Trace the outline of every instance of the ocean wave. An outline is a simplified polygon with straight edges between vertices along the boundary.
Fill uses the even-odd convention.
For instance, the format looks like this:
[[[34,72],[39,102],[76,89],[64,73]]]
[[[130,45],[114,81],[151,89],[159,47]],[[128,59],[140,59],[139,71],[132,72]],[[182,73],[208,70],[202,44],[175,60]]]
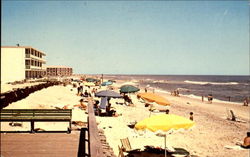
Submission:
[[[167,83],[167,81],[165,80],[157,80],[153,81],[153,83]]]
[[[208,82],[196,81],[192,81],[186,80],[183,82],[191,84],[208,85],[209,84],[216,85],[237,85],[240,83],[236,82]]]
[[[213,101],[214,102],[224,103],[233,104],[241,105],[241,103],[237,102],[232,102],[231,100],[231,102],[224,100],[222,100],[214,98]],[[199,96],[192,94],[188,94],[190,95],[184,95],[190,98],[196,99],[200,99],[201,101],[201,96]],[[205,95],[204,100],[205,101],[207,101],[207,97]]]
[[[182,91],[190,92],[190,90],[186,88],[177,88],[177,90]]]

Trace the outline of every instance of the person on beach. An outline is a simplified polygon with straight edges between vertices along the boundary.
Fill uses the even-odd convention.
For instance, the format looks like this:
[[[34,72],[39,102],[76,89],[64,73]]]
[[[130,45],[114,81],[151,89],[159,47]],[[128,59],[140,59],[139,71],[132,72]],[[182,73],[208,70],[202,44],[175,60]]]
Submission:
[[[80,85],[79,93],[83,93],[83,85]]]
[[[145,93],[147,93],[147,88],[145,88]]]
[[[155,111],[156,109],[153,104],[150,104],[149,112],[150,111]]]
[[[242,145],[240,146],[244,148],[250,149],[250,132],[247,132],[247,136],[245,137]]]
[[[173,93],[174,93],[174,96],[177,96],[177,91],[175,89]]]
[[[177,88],[176,92],[176,96],[179,96],[179,90]]]
[[[80,93],[80,86],[78,86],[77,89],[77,94],[79,97]]]
[[[130,99],[129,96],[125,94],[124,95],[123,99],[124,97],[124,101],[125,105],[129,106],[129,104],[133,104],[132,99],[131,101],[131,97]]]
[[[204,96],[202,94],[202,102],[204,102]]]
[[[93,106],[95,115],[98,115],[99,109],[98,111],[99,108],[98,103],[99,105],[99,101],[97,100],[95,100]]]
[[[212,103],[213,98],[212,94],[209,94],[208,97],[208,102],[211,103]]]
[[[88,93],[86,89],[83,95],[83,97],[88,97]]]
[[[86,110],[87,108],[87,104],[86,106],[83,102],[85,101],[82,99],[81,98],[79,102],[81,103],[78,105],[74,105],[74,107],[79,107],[81,109]]]
[[[190,118],[189,119],[193,121],[193,112],[190,112]]]
[[[247,132],[247,136],[243,139],[243,143],[239,142],[238,142],[235,144],[241,146],[241,147],[246,149],[250,149],[250,132]]]
[[[91,92],[93,96],[94,94],[95,96],[96,90],[96,88],[93,88]]]
[[[249,102],[249,100],[247,96],[244,100],[243,105],[244,106],[248,106]]]
[[[137,95],[137,99],[140,100],[141,96],[139,95]]]
[[[115,115],[116,111],[116,110],[112,108],[111,110],[111,103],[108,103],[108,107],[107,105],[106,110],[107,116],[111,116]]]
[[[164,113],[169,114],[169,109],[166,109],[166,112]]]

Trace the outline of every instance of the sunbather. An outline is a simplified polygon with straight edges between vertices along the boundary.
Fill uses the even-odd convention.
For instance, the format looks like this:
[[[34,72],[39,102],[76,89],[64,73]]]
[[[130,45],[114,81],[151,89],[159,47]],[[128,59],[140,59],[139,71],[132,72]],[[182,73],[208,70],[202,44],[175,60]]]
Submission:
[[[80,104],[78,105],[74,105],[74,107],[79,107],[81,109],[86,110],[87,108],[87,104],[86,106],[83,102],[83,99],[80,99]]]
[[[111,105],[110,102],[106,108],[106,110],[107,116],[111,116],[115,115],[116,111],[114,108],[111,108]]]
[[[247,132],[247,136],[244,138],[243,143],[244,144],[239,145],[243,148],[250,149],[250,132]]]

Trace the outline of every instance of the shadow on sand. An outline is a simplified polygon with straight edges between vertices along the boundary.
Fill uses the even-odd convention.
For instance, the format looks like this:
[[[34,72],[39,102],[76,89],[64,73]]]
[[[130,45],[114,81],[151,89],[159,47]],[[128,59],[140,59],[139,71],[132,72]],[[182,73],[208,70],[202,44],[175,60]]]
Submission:
[[[165,157],[165,156],[164,152],[165,153],[164,149],[156,149],[148,147],[145,147],[145,150],[141,151],[132,151],[130,152],[125,156],[130,157]],[[167,157],[173,157],[179,155],[177,156],[188,157],[190,156],[190,153],[186,150],[182,148],[173,148],[177,151],[173,152],[167,152]]]

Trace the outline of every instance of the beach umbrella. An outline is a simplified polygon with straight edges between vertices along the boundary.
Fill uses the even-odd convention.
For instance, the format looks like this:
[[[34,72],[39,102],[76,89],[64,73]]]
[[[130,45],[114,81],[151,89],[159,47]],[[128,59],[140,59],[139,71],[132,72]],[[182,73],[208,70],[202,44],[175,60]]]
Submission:
[[[113,80],[108,80],[108,82],[112,82],[115,83],[117,81]]]
[[[169,101],[165,98],[161,96],[154,93],[139,93],[138,96],[139,96],[143,99],[150,102],[154,102],[160,105],[161,105],[165,106],[170,105]]]
[[[92,82],[85,82],[84,85],[87,86],[94,86],[96,85]]]
[[[187,118],[172,114],[159,114],[161,115],[152,116],[141,121],[136,124],[135,127],[136,130],[147,130],[158,133],[164,133],[165,147],[165,157],[166,157],[166,135],[170,130],[187,129],[193,126],[194,124],[194,122],[188,119]]]
[[[122,96],[118,93],[111,90],[102,90],[104,91],[97,92],[95,95],[95,96],[100,97],[108,97],[117,98],[121,98]]]
[[[86,78],[86,81],[89,82],[95,82],[96,79],[92,78]]]
[[[112,85],[113,83],[114,82],[106,81],[108,82],[104,82],[100,85],[105,86]]]
[[[140,89],[134,86],[130,85],[124,85],[120,87],[120,93],[133,93],[139,91]]]
[[[91,78],[86,78],[86,81],[89,82],[96,82],[101,81],[99,79]]]

